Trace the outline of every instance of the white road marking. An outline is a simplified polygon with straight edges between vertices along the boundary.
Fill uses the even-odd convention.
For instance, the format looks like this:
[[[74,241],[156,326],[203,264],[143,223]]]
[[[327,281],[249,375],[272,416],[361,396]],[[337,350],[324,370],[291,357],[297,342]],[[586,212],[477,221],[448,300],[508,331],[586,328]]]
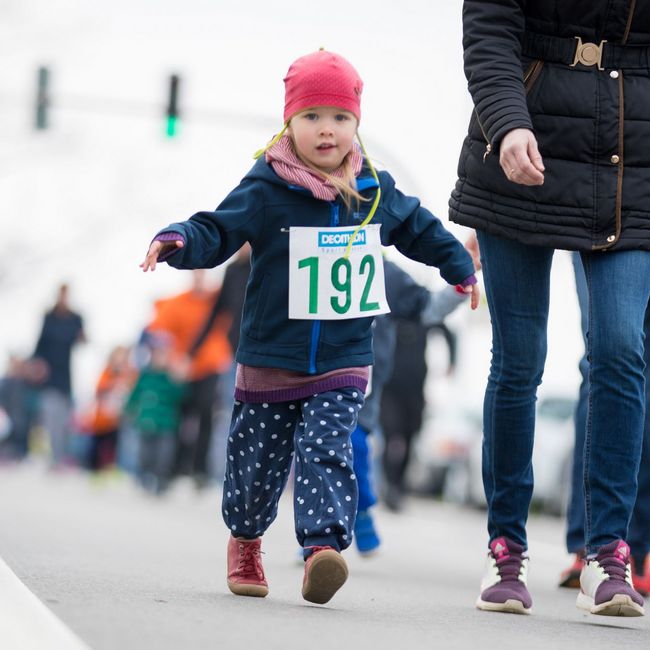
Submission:
[[[18,578],[0,557],[0,644],[4,650],[90,650],[90,648],[55,616]]]

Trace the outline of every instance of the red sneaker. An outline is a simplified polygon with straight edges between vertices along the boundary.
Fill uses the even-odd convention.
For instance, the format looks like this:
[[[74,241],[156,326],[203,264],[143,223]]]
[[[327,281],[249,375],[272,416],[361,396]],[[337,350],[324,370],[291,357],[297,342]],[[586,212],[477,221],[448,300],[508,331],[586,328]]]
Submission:
[[[638,593],[645,597],[650,596],[650,554],[646,556],[642,574],[637,573],[634,559],[631,557],[631,563],[632,579],[634,587]]]
[[[309,547],[313,550],[312,554],[306,559],[302,591],[303,599],[319,604],[327,603],[348,579],[348,570],[346,562],[339,552],[328,546]]]
[[[574,560],[571,566],[564,570],[561,574],[559,583],[559,587],[580,589],[580,576],[585,563],[584,552],[580,552],[575,554]]]
[[[268,585],[265,577],[261,559],[261,538],[249,540],[230,536],[227,549],[228,569],[227,583],[231,592],[238,595],[260,597],[265,597],[268,593]]]

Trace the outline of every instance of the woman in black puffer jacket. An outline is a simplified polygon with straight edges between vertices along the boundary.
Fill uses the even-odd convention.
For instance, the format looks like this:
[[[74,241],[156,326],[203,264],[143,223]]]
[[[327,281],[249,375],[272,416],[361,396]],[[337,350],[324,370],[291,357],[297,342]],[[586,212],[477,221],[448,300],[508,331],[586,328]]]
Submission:
[[[489,565],[477,605],[481,609],[529,613],[532,602],[526,586],[527,553],[526,522],[533,484],[531,458],[533,445],[535,398],[545,362],[551,260],[555,248],[580,250],[588,281],[590,305],[589,349],[591,387],[585,449],[586,548],[589,560],[583,571],[578,606],[597,614],[642,616],[643,600],[631,585],[626,534],[635,498],[645,413],[643,324],[650,293],[650,2],[638,0],[465,0],[463,9],[465,69],[475,107],[458,166],[459,178],[450,200],[450,219],[477,230],[493,332],[493,354],[484,407],[484,484],[488,503]]]

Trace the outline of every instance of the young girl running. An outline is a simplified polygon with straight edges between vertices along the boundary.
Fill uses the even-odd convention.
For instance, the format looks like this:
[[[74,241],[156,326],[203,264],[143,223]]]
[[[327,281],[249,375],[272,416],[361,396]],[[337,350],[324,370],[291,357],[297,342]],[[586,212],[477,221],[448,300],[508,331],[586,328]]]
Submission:
[[[407,257],[439,268],[443,279],[470,295],[473,309],[479,301],[471,255],[416,198],[404,196],[386,171],[376,172],[358,139],[362,80],[349,62],[332,52],[318,51],[295,60],[285,78],[284,128],[257,156],[257,163],[215,211],[199,212],[185,222],[173,224],[157,233],[141,267],[152,272],[162,259],[177,269],[211,268],[228,260],[247,241],[252,246],[251,269],[242,319],[234,406],[228,443],[222,514],[231,535],[228,544],[228,585],[233,594],[264,597],[269,592],[261,561],[261,537],[276,517],[278,502],[287,481],[291,464],[295,459],[294,508],[297,540],[304,550],[305,566],[302,594],[307,601],[325,604],[347,580],[348,568],[340,552],[351,543],[358,493],[350,441],[364,397],[372,358],[371,323],[375,315],[387,312],[380,245],[394,245]]]

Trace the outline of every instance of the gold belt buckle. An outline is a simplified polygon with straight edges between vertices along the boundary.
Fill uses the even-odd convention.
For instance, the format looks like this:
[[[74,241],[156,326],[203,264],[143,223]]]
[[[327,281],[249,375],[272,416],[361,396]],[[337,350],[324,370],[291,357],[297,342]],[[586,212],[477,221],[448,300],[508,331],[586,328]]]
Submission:
[[[570,67],[574,67],[578,63],[588,66],[597,65],[599,70],[603,70],[602,63],[603,46],[608,41],[602,40],[599,45],[589,42],[583,43],[580,36],[576,36],[577,43],[574,61]]]

